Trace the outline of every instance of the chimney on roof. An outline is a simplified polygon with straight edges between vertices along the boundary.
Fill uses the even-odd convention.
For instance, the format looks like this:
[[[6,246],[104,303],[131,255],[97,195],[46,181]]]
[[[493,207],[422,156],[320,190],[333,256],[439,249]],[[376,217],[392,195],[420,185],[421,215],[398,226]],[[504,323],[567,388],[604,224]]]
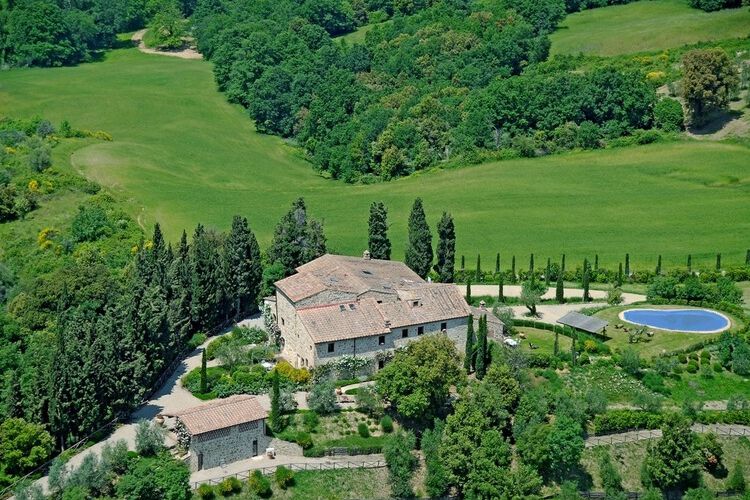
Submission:
[[[362,255],[363,260],[370,260],[371,258],[369,250],[365,250],[363,253],[363,257]]]
[[[388,319],[386,319],[385,322],[385,327],[390,328],[391,324],[391,321]]]

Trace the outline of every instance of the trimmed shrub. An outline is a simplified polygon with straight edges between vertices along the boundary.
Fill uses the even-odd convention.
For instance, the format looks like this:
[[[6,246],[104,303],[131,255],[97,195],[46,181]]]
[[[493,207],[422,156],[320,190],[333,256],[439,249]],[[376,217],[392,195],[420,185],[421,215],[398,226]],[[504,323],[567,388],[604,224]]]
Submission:
[[[677,365],[673,367],[673,373],[677,375],[682,375],[680,374],[684,373],[684,367],[681,366],[681,365]]]
[[[313,442],[311,437],[309,433],[305,432],[299,432],[296,437],[296,443],[303,448],[303,450],[309,449],[313,446]]]
[[[720,362],[715,362],[711,364],[713,369],[715,373],[721,373],[724,369]]]
[[[313,411],[309,411],[304,413],[302,418],[303,420],[303,424],[307,432],[310,433],[315,432],[320,422],[319,415]]]
[[[663,418],[661,414],[635,410],[613,410],[594,416],[593,423],[594,434],[598,435],[623,432],[634,429],[656,429],[661,426]]]
[[[188,346],[191,350],[195,349],[206,341],[207,337],[206,333],[194,333],[188,342]]]
[[[223,496],[230,496],[236,493],[239,493],[242,489],[242,484],[238,478],[234,477],[229,477],[221,481],[217,487],[219,493]]]
[[[272,491],[270,482],[259,470],[255,470],[251,475],[248,480],[248,486],[250,490],[258,496],[262,498],[267,498],[272,495]]]
[[[394,430],[393,422],[391,417],[387,415],[385,415],[380,421],[380,425],[384,433],[390,433]]]
[[[197,489],[197,493],[200,498],[206,500],[212,500],[215,496],[213,488],[208,484],[201,484]]]
[[[654,107],[654,121],[657,127],[665,131],[672,132],[681,131],[684,127],[684,115],[682,106],[678,100],[665,97],[658,101]]]
[[[688,360],[687,359],[687,355],[685,354],[679,354],[678,357],[679,362],[683,364],[686,364]]]
[[[697,373],[699,368],[698,364],[696,362],[692,361],[690,362],[689,362],[686,368],[687,372],[693,374]]]
[[[286,467],[282,466],[278,466],[276,470],[274,476],[276,482],[278,486],[282,489],[286,490],[290,486],[294,485],[294,472]]]
[[[370,436],[369,429],[366,423],[361,421],[358,425],[358,434],[363,438],[367,438]]]

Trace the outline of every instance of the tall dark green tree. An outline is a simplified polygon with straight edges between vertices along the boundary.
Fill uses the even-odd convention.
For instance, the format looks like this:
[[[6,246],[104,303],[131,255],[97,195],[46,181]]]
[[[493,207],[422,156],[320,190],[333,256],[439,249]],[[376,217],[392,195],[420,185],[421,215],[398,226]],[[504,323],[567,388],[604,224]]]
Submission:
[[[479,253],[477,256],[476,270],[475,275],[477,283],[482,281],[481,260],[481,256]]]
[[[533,279],[534,277],[534,253],[530,254],[529,269],[529,279]]]
[[[587,259],[584,259],[583,269],[582,276],[583,300],[585,303],[591,300],[589,289],[590,287],[590,265]]]
[[[197,225],[190,248],[191,252],[191,319],[194,331],[212,331],[218,324],[221,312],[219,308],[221,275],[222,265],[218,250],[221,246],[217,240],[217,235],[207,232],[202,225]]]
[[[206,349],[203,349],[202,352],[201,362],[200,379],[200,391],[203,395],[208,392],[207,377],[207,364]]]
[[[474,319],[472,314],[470,314],[467,323],[467,333],[465,347],[464,367],[468,374],[470,372],[474,369],[475,347],[476,342],[474,328]]]
[[[719,271],[721,270],[721,253],[717,253],[716,256],[716,270]]]
[[[630,277],[630,257],[629,253],[626,253],[625,258],[625,277],[628,278]]]
[[[659,276],[662,272],[662,256],[660,255],[658,255],[657,264],[655,270],[655,275]]]
[[[561,271],[558,275],[556,285],[556,299],[558,303],[564,303],[565,300],[564,295],[564,289],[563,274]]]
[[[455,258],[455,247],[456,239],[454,222],[452,217],[449,213],[443,212],[442,216],[437,226],[438,239],[437,252],[437,260],[434,269],[438,275],[438,281],[451,284],[454,280]]]
[[[562,254],[561,263],[561,273],[565,274],[564,273],[566,268],[566,258],[565,254]]]
[[[186,232],[183,230],[179,246],[170,265],[168,274],[170,305],[168,313],[168,319],[171,331],[181,339],[186,339],[191,329],[191,302],[192,292],[191,269],[190,252]]]
[[[470,304],[472,299],[471,280],[470,278],[467,278],[466,285],[466,291],[465,298],[466,302]]]
[[[504,295],[504,278],[502,273],[500,273],[498,279],[499,283],[498,284],[498,302],[502,303],[505,302]]]
[[[463,254],[461,257],[461,269],[462,271],[465,270],[465,257]]]
[[[370,207],[370,211],[368,225],[368,248],[371,258],[386,260],[390,260],[391,254],[391,243],[388,237],[387,207],[381,202],[373,202]]]
[[[551,280],[550,273],[551,275],[551,260],[548,256],[545,272],[545,285],[549,288]]]
[[[260,249],[254,234],[250,229],[246,218],[234,216],[231,230],[225,244],[225,253],[227,264],[227,292],[231,305],[231,309],[235,317],[239,317],[252,311],[257,307],[261,284],[262,272]]]
[[[599,258],[598,254],[595,254],[594,268],[594,271],[598,271],[599,267]]]
[[[476,345],[475,368],[477,379],[482,380],[487,372],[488,356],[487,331],[487,320],[486,315],[482,315],[479,320],[477,340]]]
[[[516,268],[516,260],[515,255],[512,256],[511,269],[511,283],[515,283],[517,279]]]
[[[495,274],[499,274],[500,272],[500,254],[499,251],[496,255],[495,264]],[[750,257],[750,250],[748,250],[748,254]]]
[[[745,263],[745,265],[750,265],[750,250],[749,248],[746,252]]]
[[[692,271],[692,256],[690,253],[687,258],[687,265],[688,273],[691,273]]]
[[[426,278],[431,268],[433,259],[432,241],[432,237],[426,218],[421,198],[417,198],[414,202],[410,215],[408,223],[408,242],[405,254],[405,263],[409,267],[422,278]]]
[[[282,429],[280,402],[280,395],[279,374],[277,370],[273,370],[272,376],[271,407],[269,417],[271,428],[274,432],[278,432]]]
[[[322,226],[319,222],[309,220],[305,203],[303,198],[298,198],[292,205],[291,209],[285,214],[275,228],[272,243],[268,250],[268,254],[270,262],[278,262],[283,266],[285,276],[293,274],[296,268],[326,253],[326,241]]]

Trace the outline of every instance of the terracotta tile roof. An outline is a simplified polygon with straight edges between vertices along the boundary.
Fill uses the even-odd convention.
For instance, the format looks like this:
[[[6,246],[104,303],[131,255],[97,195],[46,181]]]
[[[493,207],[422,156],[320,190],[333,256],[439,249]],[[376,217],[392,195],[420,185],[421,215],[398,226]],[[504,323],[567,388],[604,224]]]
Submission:
[[[331,342],[336,341],[390,333],[390,329],[386,324],[376,305],[375,299],[362,299],[362,300],[297,309],[298,317],[305,328],[315,343]]]
[[[397,288],[406,288],[423,285],[425,282],[402,262],[327,254],[297,268],[297,273],[275,283],[276,287],[294,302],[313,296],[325,290],[331,290],[353,294],[353,298],[368,291],[375,291],[394,295]]]
[[[330,342],[385,334],[390,333],[392,329],[414,325],[439,322],[468,316],[470,310],[459,290],[454,285],[432,284],[425,284],[417,290],[398,291],[398,295],[404,299],[379,303],[374,298],[366,298],[359,300],[298,309],[298,317],[315,343]]]
[[[385,319],[390,320],[392,328],[421,324],[437,322],[464,317],[470,315],[470,309],[461,293],[454,285],[444,284],[425,284],[416,289],[404,290],[398,290],[399,300],[394,302],[386,302],[376,305]]]
[[[196,435],[266,418],[269,414],[261,405],[259,401],[255,396],[247,395],[235,395],[228,398],[220,399],[206,404],[164,415],[178,417],[191,435]]]

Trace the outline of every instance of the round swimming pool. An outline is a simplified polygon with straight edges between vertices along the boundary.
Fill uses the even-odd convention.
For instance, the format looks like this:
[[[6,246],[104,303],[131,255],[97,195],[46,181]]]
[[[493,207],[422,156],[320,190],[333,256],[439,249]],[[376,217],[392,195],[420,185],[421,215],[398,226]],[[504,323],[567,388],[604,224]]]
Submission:
[[[657,329],[685,332],[710,333],[720,332],[729,328],[731,324],[730,320],[724,315],[714,311],[703,309],[629,309],[620,313],[620,318],[628,322]]]

